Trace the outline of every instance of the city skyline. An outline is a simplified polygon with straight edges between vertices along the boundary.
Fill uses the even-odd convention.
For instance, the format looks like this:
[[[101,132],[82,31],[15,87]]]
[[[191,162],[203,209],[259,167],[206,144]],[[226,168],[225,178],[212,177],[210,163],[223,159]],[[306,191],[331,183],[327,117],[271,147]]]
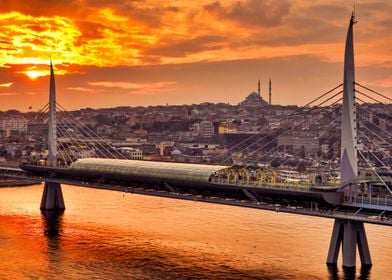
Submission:
[[[101,278],[188,279],[282,279],[389,279],[390,251],[386,233],[392,224],[392,109],[390,94],[390,58],[388,30],[390,4],[375,0],[364,1],[356,8],[340,0],[310,2],[303,0],[212,0],[190,1],[126,0],[70,0],[66,4],[44,0],[18,1],[4,0],[0,6],[0,99],[0,207],[1,279],[40,278],[56,279],[65,275],[82,279]],[[358,28],[357,19],[365,18],[364,27]]]
[[[4,1],[1,6],[0,20],[2,24],[0,83],[1,110],[12,109],[26,110],[30,107],[38,109],[48,102],[48,63],[51,56],[55,66],[58,97],[59,102],[69,109],[126,106],[200,103],[205,101],[238,104],[252,91],[257,91],[257,80],[261,79],[261,92],[264,99],[268,101],[268,78],[272,78],[272,103],[301,105],[342,81],[343,46],[348,16],[352,12],[353,5],[344,1],[317,1],[310,4],[305,1],[201,1],[197,4],[181,1],[168,1],[164,7],[156,1],[73,1],[63,4],[36,0],[27,2]],[[391,58],[389,44],[392,38],[384,35],[392,24],[386,12],[392,5],[386,1],[357,1],[356,7],[359,24],[355,27],[357,80],[389,95],[392,84]]]

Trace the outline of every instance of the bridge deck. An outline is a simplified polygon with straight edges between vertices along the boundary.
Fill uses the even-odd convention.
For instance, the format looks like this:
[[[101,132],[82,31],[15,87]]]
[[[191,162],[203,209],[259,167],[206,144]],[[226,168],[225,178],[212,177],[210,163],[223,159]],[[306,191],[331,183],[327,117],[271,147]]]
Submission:
[[[336,219],[343,219],[366,222],[367,223],[392,226],[392,212],[384,209],[364,209],[362,205],[345,205],[329,207],[322,206],[315,202],[302,204],[295,199],[282,199],[277,202],[270,199],[271,197],[252,199],[252,196],[245,195],[241,197],[229,197],[218,192],[214,193],[203,192],[197,193],[192,193],[194,189],[173,187],[173,189],[152,184],[135,184],[131,182],[121,181],[112,181],[108,183],[87,179],[44,176],[46,177],[30,174],[19,168],[0,168],[0,175],[14,178],[33,179],[39,181],[58,182],[56,183],[71,185],[131,193],[179,199],[220,204],[243,207],[280,212],[320,217]],[[301,193],[316,193],[311,190],[286,190],[278,189],[282,192],[294,191]]]

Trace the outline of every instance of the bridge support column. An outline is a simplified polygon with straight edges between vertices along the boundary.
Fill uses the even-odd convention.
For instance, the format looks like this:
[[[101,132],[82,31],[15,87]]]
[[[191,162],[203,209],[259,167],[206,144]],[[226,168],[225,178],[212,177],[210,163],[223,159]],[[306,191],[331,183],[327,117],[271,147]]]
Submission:
[[[65,206],[62,191],[61,186],[59,183],[49,182],[45,182],[44,189],[41,201],[40,209],[43,210],[56,210],[65,209]]]
[[[344,267],[355,267],[356,263],[356,249],[358,245],[358,249],[362,266],[370,266],[372,265],[370,253],[369,249],[365,230],[363,222],[355,221],[335,219],[334,225],[327,260],[327,264],[336,266],[340,248],[342,246],[343,264]]]

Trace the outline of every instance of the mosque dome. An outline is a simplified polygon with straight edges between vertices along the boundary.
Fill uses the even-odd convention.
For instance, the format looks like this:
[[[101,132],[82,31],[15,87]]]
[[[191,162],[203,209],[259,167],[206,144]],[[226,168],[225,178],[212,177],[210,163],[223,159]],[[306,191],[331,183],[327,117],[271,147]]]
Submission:
[[[181,151],[177,149],[174,149],[171,153],[172,156],[177,156],[182,155]]]

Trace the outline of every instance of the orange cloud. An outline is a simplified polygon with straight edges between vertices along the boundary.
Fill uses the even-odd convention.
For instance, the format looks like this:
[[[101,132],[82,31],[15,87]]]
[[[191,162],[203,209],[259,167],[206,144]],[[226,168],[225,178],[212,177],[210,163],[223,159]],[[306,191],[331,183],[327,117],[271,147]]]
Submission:
[[[91,88],[81,87],[69,87],[68,89],[72,91],[81,92],[90,93],[94,93],[95,91],[95,90]]]
[[[27,1],[1,0],[0,10],[0,76],[4,85],[13,82],[10,86],[19,95],[27,96],[27,92],[32,91],[37,94],[27,102],[46,103],[48,64],[50,56],[56,68],[58,96],[67,100],[68,93],[73,94],[69,102],[76,109],[76,103],[84,104],[93,103],[98,106],[116,105],[119,100],[105,99],[115,92],[134,105],[156,103],[177,103],[211,101],[239,102],[254,86],[254,81],[272,76],[274,81],[274,101],[285,103],[299,102],[299,98],[287,93],[298,92],[305,98],[313,93],[314,86],[324,89],[340,81],[342,76],[338,71],[342,62],[345,35],[352,5],[343,0],[316,0],[312,1],[296,0],[207,0],[193,1],[171,0],[164,1],[152,0],[80,0],[56,1],[33,0]],[[388,1],[370,0],[357,4],[358,23],[355,27],[356,64],[359,69],[357,77],[374,82],[380,87],[390,82],[381,80],[391,74],[392,65],[392,38],[389,34],[392,27],[389,12],[392,6]],[[10,98],[6,106],[19,106],[22,101]],[[148,94],[155,94],[154,99],[149,98]],[[91,100],[91,94],[95,94],[96,99]]]
[[[0,65],[13,64],[47,64],[50,56],[55,64],[66,63],[85,65],[107,66],[120,64],[131,65],[138,63],[139,50],[131,46],[130,42],[136,45],[143,45],[153,41],[154,36],[140,31],[140,27],[132,24],[128,19],[115,15],[111,10],[102,9],[91,15],[91,19],[73,21],[72,17],[62,17],[58,16],[50,17],[39,16],[35,17],[17,12],[0,14],[0,48],[7,51],[0,54]]]
[[[216,16],[220,19],[226,19],[234,21],[241,24],[245,24],[251,26],[271,26],[280,25],[283,19],[289,12],[291,4],[288,0],[272,1],[248,0],[243,1],[238,1],[225,5],[218,1],[213,2],[204,6],[204,10]]]
[[[387,76],[385,78],[373,81],[369,81],[364,85],[374,86],[382,88],[385,88],[392,89],[392,76]]]
[[[172,88],[176,83],[177,82],[171,81],[165,81],[149,83],[141,83],[119,82],[111,82],[107,81],[109,82],[90,82],[89,85],[97,87],[103,87],[115,89],[128,90],[128,93],[129,92],[133,94],[152,94],[163,91],[166,91]]]
[[[137,65],[175,63],[192,63],[202,61],[220,61],[238,59],[251,59],[289,56],[303,54],[315,56],[330,61],[341,61],[341,47],[349,13],[351,8],[343,1],[332,1],[327,5],[322,1],[309,2],[298,0],[293,1],[249,0],[239,1],[231,0],[221,1],[203,0],[191,3],[175,0],[162,2],[153,0],[137,1],[80,1],[72,0],[65,4],[37,0],[16,4],[10,0],[4,0],[0,13],[0,49],[7,50],[0,54],[0,67],[9,64],[47,64],[50,55],[56,64],[91,65],[102,67],[121,65],[133,66]],[[392,42],[391,38],[383,39],[378,46],[368,42],[364,43],[363,60],[366,64],[378,63],[384,59],[392,60],[388,47]],[[373,6],[368,3],[363,5],[372,21],[362,28],[375,30],[383,25],[389,16],[382,11],[389,7],[374,1]],[[362,31],[364,35],[374,36],[375,32],[368,34]],[[372,47],[378,51],[369,52]],[[361,3],[357,9],[361,12]]]
[[[7,88],[13,85],[13,82],[9,82],[11,83],[6,83],[0,84],[0,87],[4,87]]]
[[[48,65],[44,65],[40,64],[42,65],[34,65],[30,66],[26,65],[25,66],[24,68],[22,65],[19,65],[25,69],[19,71],[14,72],[18,74],[23,74],[30,78],[34,80],[40,77],[50,76],[50,71]],[[69,73],[69,71],[65,70],[66,69],[60,68],[60,69],[55,66],[56,75],[63,75]]]

